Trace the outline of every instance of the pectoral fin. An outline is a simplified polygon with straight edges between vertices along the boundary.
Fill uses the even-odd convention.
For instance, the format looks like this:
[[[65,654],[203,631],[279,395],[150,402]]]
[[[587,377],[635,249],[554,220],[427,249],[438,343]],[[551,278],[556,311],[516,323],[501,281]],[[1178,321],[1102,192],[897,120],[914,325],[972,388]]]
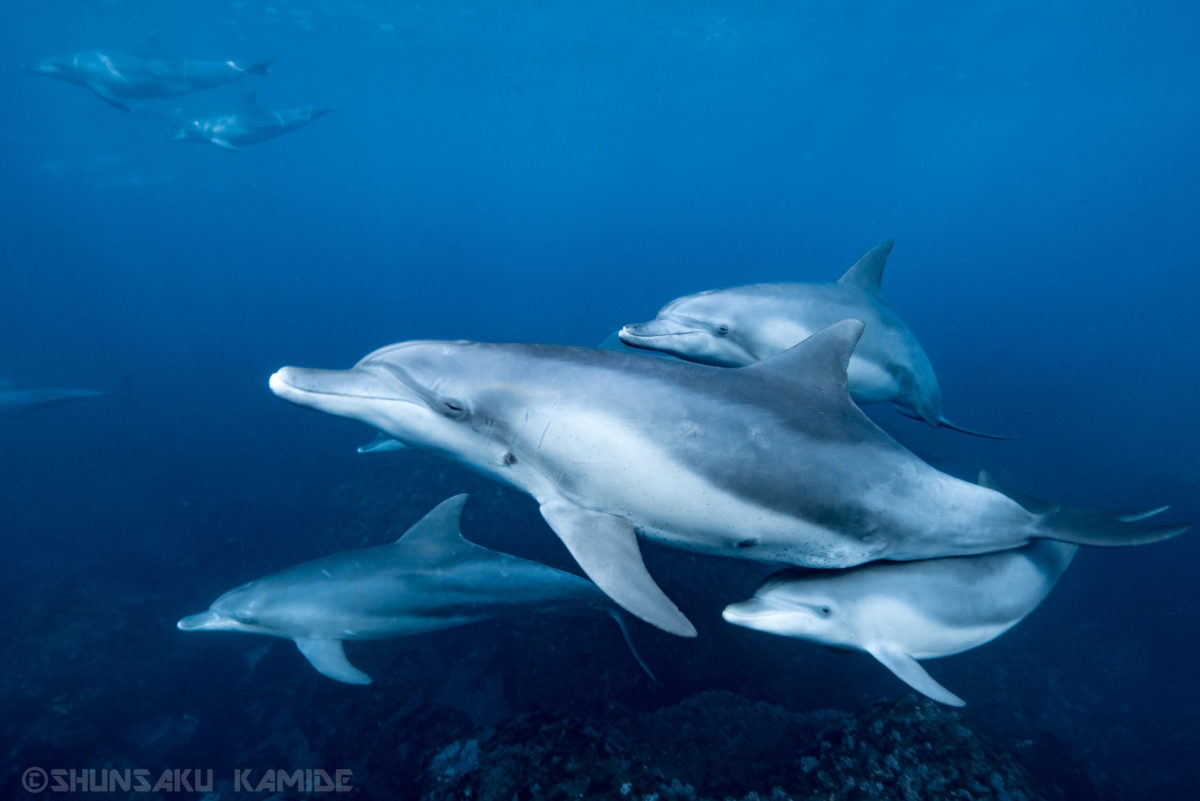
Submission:
[[[332,639],[296,639],[296,644],[303,655],[318,672],[332,679],[345,683],[363,685],[370,684],[372,680],[369,676],[349,663],[344,653],[342,640]]]
[[[231,143],[226,140],[217,138],[213,138],[209,140],[213,145],[224,150],[232,152],[237,152],[239,149]]]
[[[557,499],[541,504],[542,515],[564,543],[581,568],[596,585],[619,605],[649,623],[673,634],[688,637],[696,636],[696,629],[657,585],[644,566],[633,525],[620,517],[584,509],[563,500]]]
[[[884,644],[877,644],[866,647],[866,650],[900,679],[917,691],[936,701],[953,706],[965,706],[966,702],[935,681],[915,659],[895,646]]]

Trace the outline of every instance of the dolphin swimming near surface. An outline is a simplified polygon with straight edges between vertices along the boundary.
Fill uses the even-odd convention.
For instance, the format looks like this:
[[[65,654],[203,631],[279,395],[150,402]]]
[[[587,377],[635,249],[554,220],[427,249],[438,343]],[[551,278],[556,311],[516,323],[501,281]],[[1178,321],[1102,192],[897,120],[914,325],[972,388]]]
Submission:
[[[649,322],[626,325],[619,332],[620,340],[630,346],[669,353],[684,359],[721,366],[743,366],[788,349],[820,329],[846,318],[860,319],[866,324],[865,332],[851,359],[849,367],[850,394],[859,403],[888,401],[926,423],[989,438],[1004,438],[969,430],[948,422],[942,412],[941,390],[930,361],[909,326],[884,302],[881,291],[882,273],[893,244],[890,239],[871,249],[835,283],[821,284],[797,283],[756,284],[702,292],[672,300]]]
[[[342,641],[394,638],[471,624],[519,611],[575,612],[591,609],[607,612],[616,620],[632,651],[633,645],[620,613],[595,585],[581,577],[471,543],[459,531],[459,520],[468,495],[462,494],[443,501],[392,544],[345,552],[309,561],[242,585],[220,596],[207,611],[180,619],[176,626],[183,631],[237,631],[292,639],[314,668],[329,678],[352,684],[369,684],[372,678],[348,663]],[[653,677],[634,649],[634,658]]]
[[[230,113],[192,120],[182,126],[170,137],[170,141],[209,142],[226,151],[236,151],[242,146],[267,140],[298,129],[327,114],[330,110],[311,106],[281,110],[265,110],[258,102],[256,92],[251,92],[244,97],[240,108]]]
[[[1019,623],[1041,603],[1070,564],[1079,546],[1065,542],[1038,540],[1017,549],[982,555],[875,564],[824,574],[814,571],[785,570],[766,579],[749,600],[728,605],[722,614],[727,622],[761,631],[869,653],[912,688],[939,702],[962,707],[966,702],[934,680],[916,660],[955,655],[989,642]],[[1115,522],[1133,522],[1165,511],[1163,507],[1146,512],[1112,517]],[[1049,503],[1012,495],[1031,511],[1052,509]],[[984,472],[979,481],[1000,491]]]
[[[863,322],[845,319],[782,353],[736,370],[579,347],[471,342],[413,341],[378,349],[349,370],[280,369],[268,381],[275,394],[295,404],[363,421],[408,445],[441,454],[532,495],[546,520],[590,578],[622,607],[670,633],[694,637],[695,628],[654,582],[643,563],[635,535],[706,553],[815,567],[848,567],[878,559],[907,560],[988,552],[1021,546],[1038,537],[1105,545],[1137,544],[1172,537],[1186,528],[1130,526],[1081,509],[1033,513],[1000,492],[944,474],[919,459],[876,426],[849,398],[846,363],[863,330]]]
[[[232,61],[203,61],[94,50],[61,56],[49,57],[26,69],[30,72],[55,78],[86,87],[106,102],[123,110],[130,110],[123,100],[134,98],[158,98],[179,95],[224,85],[247,75],[266,75],[272,61],[264,61],[244,67]]]
[[[27,388],[7,380],[0,380],[0,414],[13,414],[61,405],[90,398],[105,396],[113,393],[86,389],[49,388]]]

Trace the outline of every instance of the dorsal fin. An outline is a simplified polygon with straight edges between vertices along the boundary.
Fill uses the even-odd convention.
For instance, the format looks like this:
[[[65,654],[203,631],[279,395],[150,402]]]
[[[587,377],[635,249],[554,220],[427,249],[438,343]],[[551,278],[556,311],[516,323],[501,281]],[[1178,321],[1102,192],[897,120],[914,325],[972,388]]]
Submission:
[[[839,279],[838,283],[844,286],[854,286],[876,295],[881,294],[881,285],[884,267],[894,243],[889,239],[872,248],[847,270],[845,274]]]
[[[443,501],[412,526],[396,540],[396,544],[402,544],[407,547],[423,547],[431,549],[442,550],[464,547],[477,548],[462,536],[460,529],[460,521],[465,502],[469,496],[464,493],[452,497]]]
[[[239,102],[239,110],[245,112],[261,110],[261,105],[258,100],[256,90],[251,90],[242,96]]]
[[[775,376],[792,383],[799,381],[815,385],[830,382],[848,394],[848,380],[847,371],[850,357],[862,334],[866,324],[856,319],[845,319],[819,330],[801,342],[782,352],[758,362],[736,369],[764,376]]]

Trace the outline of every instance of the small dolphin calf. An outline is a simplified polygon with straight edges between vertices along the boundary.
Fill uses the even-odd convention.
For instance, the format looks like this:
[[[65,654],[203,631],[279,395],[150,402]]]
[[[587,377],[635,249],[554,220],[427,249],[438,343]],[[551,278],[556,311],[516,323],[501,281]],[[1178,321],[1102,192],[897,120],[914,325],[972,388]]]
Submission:
[[[29,388],[22,387],[11,381],[0,380],[0,414],[13,414],[61,405],[90,398],[104,396],[112,393],[85,389]]]
[[[30,72],[56,78],[88,88],[105,101],[123,110],[129,110],[123,99],[168,97],[224,85],[247,75],[266,75],[272,61],[267,61],[243,67],[232,61],[205,61],[165,58],[95,50],[62,56],[49,57],[26,69]]]
[[[871,249],[834,284],[783,283],[750,285],[698,293],[677,299],[663,307],[653,321],[623,326],[618,335],[626,345],[665,352],[693,361],[722,366],[743,366],[784,351],[821,329],[848,317],[866,322],[866,329],[849,363],[850,395],[859,403],[889,401],[933,426],[941,426],[984,437],[990,436],[956,426],[943,417],[941,389],[929,360],[912,330],[884,301],[881,292],[882,273],[893,244],[890,239]]]
[[[442,502],[392,544],[341,553],[313,560],[248,583],[220,596],[207,611],[181,619],[176,626],[183,631],[239,631],[292,639],[315,669],[329,678],[352,684],[370,684],[370,677],[347,662],[342,641],[393,638],[465,625],[521,610],[573,612],[588,609],[604,610],[616,619],[632,651],[633,646],[619,612],[590,581],[550,567],[476,545],[462,538],[458,523],[467,497],[464,493]],[[634,650],[635,659],[649,673],[648,669]]]
[[[419,341],[383,347],[344,372],[284,367],[269,378],[272,391],[292,403],[363,421],[411,446],[431,450],[524,491],[537,499],[543,516],[588,576],[622,607],[669,632],[694,637],[695,628],[654,582],[642,561],[635,534],[701,552],[815,567],[847,567],[879,559],[907,560],[987,552],[1022,546],[1035,537],[1120,546],[1178,535],[1185,527],[1131,527],[1079,509],[1034,514],[1000,493],[937,471],[897,443],[859,410],[847,391],[847,361],[864,328],[860,321],[846,320],[826,328],[785,352],[736,370],[594,349],[538,345]]]
[[[786,570],[767,579],[749,600],[727,606],[722,615],[728,622],[761,631],[869,653],[912,688],[939,702],[962,707],[966,702],[934,680],[916,660],[954,655],[987,643],[1016,625],[1041,603],[1070,564],[1079,546],[1041,539],[1021,548],[978,556],[956,557],[901,563],[880,563],[827,574]],[[1114,516],[1114,522],[1129,523],[1165,511],[1164,507],[1147,512]],[[1044,512],[1054,505],[1015,496],[1025,506]],[[980,483],[997,489],[985,473],[980,474]]]
[[[231,113],[193,120],[178,129],[170,141],[208,142],[227,151],[236,151],[242,146],[267,140],[298,129],[327,114],[330,110],[311,106],[281,110],[267,110],[262,108],[258,101],[256,92],[251,92],[244,98],[239,109]]]

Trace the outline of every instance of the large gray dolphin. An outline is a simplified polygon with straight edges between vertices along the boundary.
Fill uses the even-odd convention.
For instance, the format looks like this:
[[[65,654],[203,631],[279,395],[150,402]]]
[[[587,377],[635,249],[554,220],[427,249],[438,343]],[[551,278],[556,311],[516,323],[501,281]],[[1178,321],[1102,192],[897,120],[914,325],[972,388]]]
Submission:
[[[107,392],[85,389],[51,388],[26,388],[8,380],[0,380],[0,414],[13,414],[60,405],[76,401],[112,394]]]
[[[170,137],[170,141],[208,142],[227,151],[236,151],[242,146],[267,140],[298,129],[327,114],[330,110],[311,106],[279,110],[266,110],[259,104],[256,92],[250,92],[243,98],[240,108],[229,113],[192,120],[183,125]]]
[[[88,88],[105,101],[123,110],[129,110],[123,99],[168,97],[224,85],[247,75],[266,75],[272,61],[266,61],[243,67],[232,61],[203,61],[94,50],[61,56],[49,57],[28,68],[29,72],[56,78]]]
[[[865,332],[848,365],[851,396],[859,403],[888,401],[931,425],[946,427],[980,436],[991,437],[953,424],[943,416],[941,390],[932,366],[911,328],[882,300],[881,285],[883,270],[894,243],[889,239],[869,251],[834,284],[790,283],[756,284],[703,292],[675,299],[663,307],[652,321],[627,325],[619,331],[620,340],[630,346],[669,353],[685,359],[722,366],[743,366],[788,349],[816,331],[843,319],[852,318],[866,322]]]
[[[669,632],[693,637],[695,628],[655,584],[642,562],[635,534],[706,553],[818,567],[846,567],[881,558],[905,560],[1002,550],[1042,537],[1111,545],[1154,541],[1178,534],[1184,529],[1128,526],[1078,509],[1034,514],[1002,494],[937,471],[897,443],[861,412],[847,393],[847,361],[864,328],[860,321],[846,320],[824,329],[787,351],[737,370],[588,348],[522,344],[420,341],[397,344],[373,352],[348,371],[282,368],[269,379],[272,391],[292,403],[366,422],[407,444],[449,457],[534,496],[544,517],[590,578],[624,608]]]
[[[392,544],[345,552],[313,560],[250,582],[222,595],[204,612],[181,619],[176,626],[183,631],[237,631],[292,639],[315,669],[330,678],[351,684],[369,684],[372,679],[347,661],[342,641],[394,638],[465,625],[517,611],[575,612],[592,609],[609,612],[618,622],[632,651],[633,647],[620,614],[592,582],[545,565],[488,549],[465,540],[458,529],[466,494],[446,499]],[[635,651],[637,662],[650,673]]]
[[[1079,546],[1070,543],[1039,540],[1017,549],[982,555],[896,563],[878,563],[822,575],[814,571],[786,570],[768,578],[749,600],[727,606],[722,615],[728,622],[756,630],[869,653],[909,686],[938,702],[959,706],[966,702],[934,680],[916,660],[948,656],[983,645],[1007,631],[1029,615],[1051,591],[1074,557]],[[1112,516],[1114,522],[1133,522],[1165,511],[1164,507],[1146,512]],[[1032,511],[1052,509],[1054,505],[1013,496]],[[981,472],[980,483],[999,489]]]

